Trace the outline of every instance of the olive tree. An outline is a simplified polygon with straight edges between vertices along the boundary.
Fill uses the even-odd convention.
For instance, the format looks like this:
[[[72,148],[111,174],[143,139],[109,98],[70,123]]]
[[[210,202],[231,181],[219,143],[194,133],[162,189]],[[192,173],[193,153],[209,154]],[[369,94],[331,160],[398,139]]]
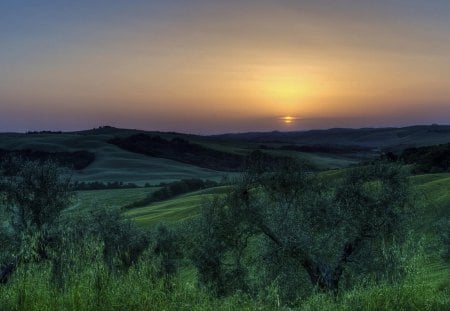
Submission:
[[[72,195],[70,183],[70,178],[65,175],[57,164],[50,162],[27,161],[13,160],[8,167],[2,168],[7,171],[6,179],[1,182],[2,212],[7,220],[3,225],[3,231],[9,235],[4,247],[10,252],[8,261],[1,270],[5,281],[7,277],[5,272],[12,273],[19,261],[40,260],[49,258],[48,249],[53,240],[52,231],[61,212],[70,205]]]
[[[349,169],[341,179],[333,182],[311,172],[292,161],[286,161],[270,172],[250,169],[243,173],[241,180],[221,204],[219,199],[214,206],[205,211],[200,226],[202,245],[200,258],[207,258],[199,268],[200,277],[215,282],[224,282],[220,273],[229,261],[229,254],[243,252],[237,250],[247,246],[249,237],[258,237],[271,247],[272,257],[281,257],[295,263],[298,270],[306,273],[312,285],[324,291],[337,292],[343,272],[361,249],[375,244],[377,240],[393,235],[401,227],[409,206],[409,191],[407,175],[403,168],[397,165],[379,163],[374,165]]]

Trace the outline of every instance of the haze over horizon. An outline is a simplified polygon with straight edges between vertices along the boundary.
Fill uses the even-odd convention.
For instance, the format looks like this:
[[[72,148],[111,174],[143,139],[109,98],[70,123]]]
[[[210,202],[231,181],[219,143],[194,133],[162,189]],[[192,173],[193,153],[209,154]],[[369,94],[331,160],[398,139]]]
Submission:
[[[80,130],[108,124],[117,127],[207,134],[211,133],[280,130],[289,131],[321,128],[402,126],[416,124],[449,123],[450,113],[450,0],[382,0],[378,1],[338,0],[295,1],[237,0],[149,1],[140,0],[120,1],[95,0],[27,1],[0,2],[0,131],[55,130]]]

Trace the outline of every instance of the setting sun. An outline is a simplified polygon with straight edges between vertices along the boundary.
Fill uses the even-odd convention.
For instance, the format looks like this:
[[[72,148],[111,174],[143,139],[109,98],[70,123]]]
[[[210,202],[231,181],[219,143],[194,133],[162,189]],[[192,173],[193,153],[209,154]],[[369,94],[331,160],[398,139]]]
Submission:
[[[292,124],[294,122],[295,118],[291,116],[286,116],[282,118],[282,121],[286,124]]]

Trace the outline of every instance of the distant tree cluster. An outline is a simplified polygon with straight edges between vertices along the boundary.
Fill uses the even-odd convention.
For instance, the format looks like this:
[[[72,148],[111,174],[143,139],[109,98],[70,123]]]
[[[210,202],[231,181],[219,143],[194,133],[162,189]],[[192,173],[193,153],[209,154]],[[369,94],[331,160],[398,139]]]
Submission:
[[[170,140],[167,140],[158,136],[154,136],[141,133],[124,138],[115,138],[110,140],[109,143],[114,144],[126,150],[151,156],[170,159],[206,168],[227,171],[238,171],[241,167],[243,156],[236,154],[217,150],[176,137]]]
[[[75,181],[72,185],[74,190],[82,191],[85,190],[95,190],[116,189],[120,189],[139,188],[139,186],[134,183],[125,183],[120,181],[104,182],[95,181],[93,182],[83,182]]]
[[[60,131],[56,131],[44,130],[42,131],[27,131],[26,134],[29,135],[46,134],[61,134],[64,132]]]
[[[398,161],[414,165],[413,172],[416,173],[427,173],[450,172],[450,143],[446,144],[437,145],[415,148],[407,148],[398,155],[391,152],[386,153],[383,158],[394,162]]]
[[[10,150],[0,149],[0,163],[9,163],[13,162],[18,158],[29,161],[40,161],[38,162],[52,161],[62,166],[76,170],[81,170],[85,168],[91,164],[95,159],[95,154],[84,150],[72,152],[51,152],[36,150],[28,149]]]
[[[312,145],[285,145],[278,147],[272,147],[265,145],[261,145],[259,149],[268,149],[283,150],[303,152],[318,153],[342,154],[346,154],[368,152],[372,152],[373,148],[365,146],[355,145],[346,145],[324,144],[316,144]]]

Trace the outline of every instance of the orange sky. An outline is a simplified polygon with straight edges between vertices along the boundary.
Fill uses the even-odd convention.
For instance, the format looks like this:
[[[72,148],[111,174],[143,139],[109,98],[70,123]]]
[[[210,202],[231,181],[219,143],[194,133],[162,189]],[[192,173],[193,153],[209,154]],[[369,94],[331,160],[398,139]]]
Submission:
[[[49,1],[40,6],[20,4],[0,4],[4,17],[0,25],[0,98],[0,124],[7,130],[52,129],[75,129],[108,124],[125,127],[210,133],[225,131],[269,130],[291,130],[311,128],[400,125],[437,122],[444,123],[450,119],[450,6],[447,1],[332,1],[194,1],[188,5],[182,1],[174,1],[167,4],[149,1],[130,1],[125,3],[102,1],[81,1],[77,4],[64,1],[56,5]],[[284,116],[291,116],[294,122],[284,123]]]

